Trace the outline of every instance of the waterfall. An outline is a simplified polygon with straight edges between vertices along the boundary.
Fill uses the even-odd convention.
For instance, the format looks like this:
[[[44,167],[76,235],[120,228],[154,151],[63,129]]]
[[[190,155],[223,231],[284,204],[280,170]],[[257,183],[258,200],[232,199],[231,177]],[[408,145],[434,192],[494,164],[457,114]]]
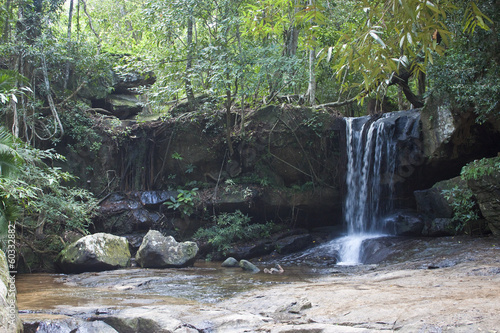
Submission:
[[[380,216],[387,213],[392,207],[392,182],[396,158],[395,153],[396,146],[393,139],[395,127],[386,123],[384,117],[372,122],[370,117],[346,118],[347,154],[348,163],[346,179],[347,193],[344,210],[344,215],[347,226],[348,235],[359,235],[379,233],[384,231],[384,227],[381,223]]]
[[[382,115],[375,119],[371,117],[345,118],[346,127],[347,159],[346,185],[347,191],[344,208],[344,218],[347,228],[347,236],[336,240],[335,245],[339,253],[339,264],[359,264],[363,240],[393,233],[383,217],[393,209],[393,198],[395,174],[398,158],[397,143],[408,139],[408,136],[418,138],[418,114],[413,111],[401,111]]]

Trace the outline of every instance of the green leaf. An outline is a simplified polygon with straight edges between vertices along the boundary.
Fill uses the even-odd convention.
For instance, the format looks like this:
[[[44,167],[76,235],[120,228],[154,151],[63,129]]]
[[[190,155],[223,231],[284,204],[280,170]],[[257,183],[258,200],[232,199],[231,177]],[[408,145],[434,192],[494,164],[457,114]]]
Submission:
[[[426,1],[426,6],[436,13],[441,13],[441,12],[437,6],[430,1]]]
[[[383,41],[378,35],[380,32],[373,30],[372,29],[369,33],[375,40],[378,43],[384,48],[386,47],[386,45]]]

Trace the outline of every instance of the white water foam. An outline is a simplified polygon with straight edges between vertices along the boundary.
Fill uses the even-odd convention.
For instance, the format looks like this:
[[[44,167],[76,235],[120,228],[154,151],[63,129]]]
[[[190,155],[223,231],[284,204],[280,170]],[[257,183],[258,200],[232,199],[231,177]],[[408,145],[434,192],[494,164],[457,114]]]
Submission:
[[[383,234],[358,234],[356,235],[350,235],[339,238],[332,241],[332,246],[337,249],[339,255],[340,261],[337,262],[337,265],[342,265],[346,266],[351,265],[358,265],[362,263],[362,244],[365,240],[388,236]]]

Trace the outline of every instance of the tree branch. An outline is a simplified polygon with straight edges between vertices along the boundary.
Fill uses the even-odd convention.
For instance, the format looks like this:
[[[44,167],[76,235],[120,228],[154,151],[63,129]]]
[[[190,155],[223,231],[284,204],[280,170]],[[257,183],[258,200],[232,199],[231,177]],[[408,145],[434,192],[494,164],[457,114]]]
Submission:
[[[66,103],[71,99],[76,96],[81,89],[87,84],[87,81],[84,81],[72,94],[56,105],[59,106],[63,105]],[[50,107],[43,107],[39,109],[46,110],[50,109]]]
[[[81,1],[83,4],[83,8],[84,12],[88,18],[89,22],[89,26],[94,34],[98,40],[98,46],[99,52],[101,49],[102,40],[94,28],[91,17],[88,12],[85,0],[81,0]]]
[[[339,107],[347,105],[357,101],[357,98],[355,97],[348,100],[343,101],[326,103],[314,106],[317,108],[328,107]]]

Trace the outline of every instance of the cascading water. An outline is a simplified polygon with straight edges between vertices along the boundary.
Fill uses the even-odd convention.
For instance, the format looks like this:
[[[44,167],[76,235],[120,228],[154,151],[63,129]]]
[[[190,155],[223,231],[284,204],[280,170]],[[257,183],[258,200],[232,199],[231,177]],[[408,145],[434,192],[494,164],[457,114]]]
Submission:
[[[339,264],[360,264],[361,248],[364,240],[392,233],[383,217],[389,213],[393,207],[394,178],[398,154],[397,149],[397,140],[406,140],[408,134],[418,137],[418,116],[410,116],[405,118],[413,120],[404,122],[405,128],[397,133],[397,125],[395,119],[400,119],[400,115],[394,117],[394,113],[384,115],[377,119],[370,117],[346,118],[347,166],[346,182],[347,192],[344,209],[344,217],[347,227],[347,236],[336,240],[339,256]]]
[[[398,220],[394,218],[394,193],[406,179],[411,176],[417,166],[423,164],[423,156],[421,151],[420,128],[420,114],[418,110],[410,110],[387,113],[376,118],[372,117],[345,118],[346,130],[346,149],[347,161],[346,184],[347,190],[344,206],[344,218],[346,226],[346,236],[329,241],[290,259],[295,260],[319,260],[319,258],[335,258],[338,265],[354,265],[361,264],[365,259],[370,257],[372,253],[363,253],[363,242],[367,239],[396,234]],[[400,203],[398,208],[404,208]]]
[[[348,235],[360,235],[377,233],[384,230],[384,226],[380,224],[380,216],[390,210],[392,204],[391,191],[395,162],[395,142],[393,142],[394,126],[388,126],[383,117],[373,122],[367,117],[361,118],[346,118],[347,154],[348,165],[346,178],[347,194],[345,205],[345,217]]]

